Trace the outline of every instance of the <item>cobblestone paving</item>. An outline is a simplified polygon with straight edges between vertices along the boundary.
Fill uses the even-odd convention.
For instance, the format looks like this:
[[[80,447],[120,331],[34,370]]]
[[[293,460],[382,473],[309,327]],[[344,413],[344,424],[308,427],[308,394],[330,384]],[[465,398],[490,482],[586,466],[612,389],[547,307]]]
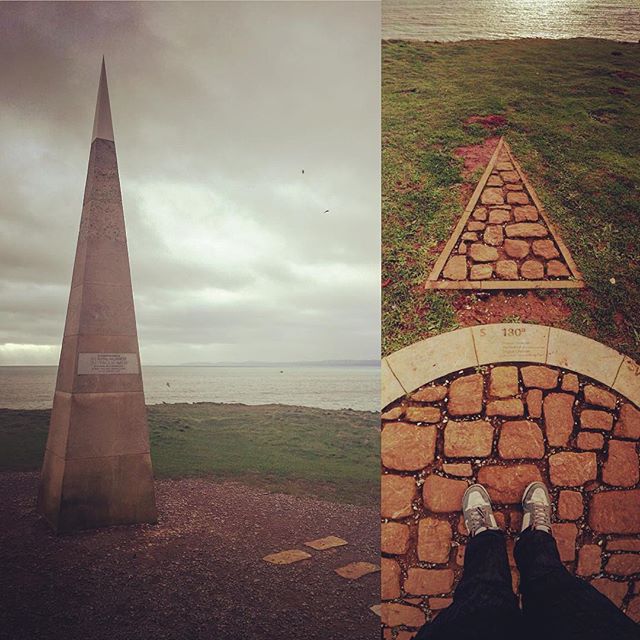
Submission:
[[[461,497],[470,482],[484,483],[494,502],[498,523],[508,531],[508,546],[515,589],[519,583],[512,552],[521,524],[520,500],[524,488],[533,480],[544,480],[554,496],[553,533],[567,569],[590,581],[635,620],[640,621],[640,476],[637,447],[640,436],[640,410],[629,401],[585,377],[553,367],[522,364],[500,365],[461,372],[438,380],[389,405],[383,413],[382,446],[382,619],[385,639],[408,640],[422,624],[451,602],[452,592],[461,574],[467,535],[460,513]]]
[[[532,189],[523,178],[521,171],[506,144],[501,140],[499,151],[492,159],[492,168],[480,195],[463,228],[455,230],[459,234],[438,278],[452,283],[489,281],[506,282],[506,287],[528,286],[541,281],[575,281],[578,273],[566,249],[557,235],[555,237],[540,210],[539,202]]]

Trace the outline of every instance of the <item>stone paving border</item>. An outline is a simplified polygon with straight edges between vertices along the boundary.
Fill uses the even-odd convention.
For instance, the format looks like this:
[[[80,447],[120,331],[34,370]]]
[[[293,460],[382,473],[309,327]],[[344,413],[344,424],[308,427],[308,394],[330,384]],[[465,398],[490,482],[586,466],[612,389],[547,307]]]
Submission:
[[[510,290],[561,288],[581,288],[585,286],[583,278],[566,246],[555,229],[536,193],[513,154],[508,144],[502,136],[497,146],[453,233],[435,264],[425,284],[426,289],[468,289],[479,290],[512,289]],[[443,270],[463,233],[500,156],[505,153],[508,155],[510,161],[548,229],[560,252],[562,258],[570,273],[570,279],[562,280],[536,279],[509,279],[447,280],[441,279]]]
[[[424,385],[448,374],[465,369],[504,362],[526,362],[560,367],[588,377],[609,387],[640,407],[640,365],[630,358],[592,339],[564,330],[541,325],[521,323],[503,323],[482,325],[460,329],[423,340],[391,354],[382,360],[381,373],[381,406],[385,407],[402,396]]]

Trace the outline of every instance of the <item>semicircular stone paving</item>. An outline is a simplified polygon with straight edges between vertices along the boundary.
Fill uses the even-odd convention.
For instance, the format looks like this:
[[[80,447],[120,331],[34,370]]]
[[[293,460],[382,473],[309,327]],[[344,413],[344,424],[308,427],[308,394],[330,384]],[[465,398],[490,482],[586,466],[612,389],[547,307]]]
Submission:
[[[570,571],[590,581],[635,620],[640,621],[640,476],[637,447],[640,436],[640,411],[636,405],[597,381],[558,367],[519,363],[504,363],[464,370],[435,380],[386,406],[382,416],[382,618],[384,639],[410,640],[416,629],[450,603],[455,586],[461,575],[467,535],[461,516],[461,497],[469,483],[480,482],[488,488],[500,526],[508,532],[508,546],[515,590],[519,582],[512,551],[521,523],[520,499],[524,488],[535,479],[544,481],[554,497],[553,530],[564,563]]]

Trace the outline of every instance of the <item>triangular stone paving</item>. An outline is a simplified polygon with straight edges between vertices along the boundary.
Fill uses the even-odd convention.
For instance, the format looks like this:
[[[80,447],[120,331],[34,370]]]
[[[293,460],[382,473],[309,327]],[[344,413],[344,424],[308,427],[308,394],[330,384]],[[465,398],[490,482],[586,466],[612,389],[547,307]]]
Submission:
[[[535,192],[505,141],[502,137],[458,224],[429,276],[426,287],[430,289],[500,289],[571,288],[584,286],[583,280],[568,250],[554,229]]]

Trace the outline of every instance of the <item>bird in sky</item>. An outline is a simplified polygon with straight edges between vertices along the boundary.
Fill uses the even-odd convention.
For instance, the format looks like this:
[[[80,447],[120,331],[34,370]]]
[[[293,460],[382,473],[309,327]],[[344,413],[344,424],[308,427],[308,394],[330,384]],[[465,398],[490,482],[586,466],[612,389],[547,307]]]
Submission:
[[[303,168],[302,170],[302,174],[306,173],[305,172]]]
[[[331,211],[327,209],[328,210],[326,210],[322,213],[327,213]]]

